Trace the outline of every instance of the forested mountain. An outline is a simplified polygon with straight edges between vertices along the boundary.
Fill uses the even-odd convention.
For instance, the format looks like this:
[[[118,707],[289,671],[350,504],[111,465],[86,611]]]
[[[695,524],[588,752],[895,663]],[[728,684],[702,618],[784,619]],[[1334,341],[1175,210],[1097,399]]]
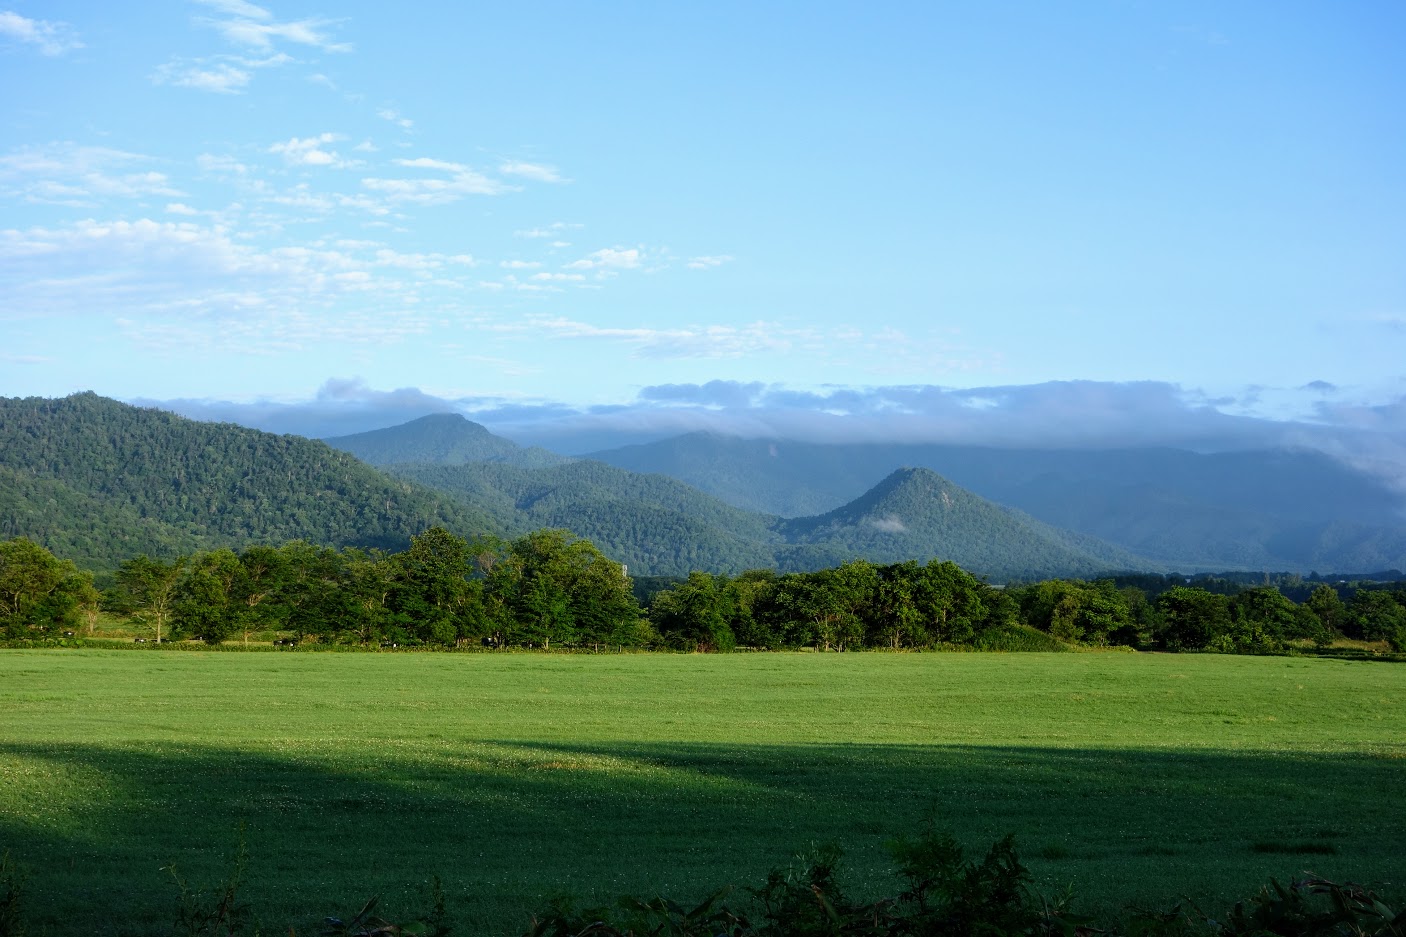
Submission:
[[[678,481],[663,476],[634,473],[597,462],[583,461],[534,470],[512,465],[488,463],[453,465],[414,464],[386,466],[390,473],[452,495],[485,512],[505,528],[517,532],[544,527],[564,527],[594,543],[607,554],[641,575],[685,575],[695,569],[730,573],[773,565],[780,536],[772,529],[777,518],[737,509]]]
[[[965,569],[999,571],[1001,578],[1037,578],[1047,576],[1083,576],[1113,569],[1148,568],[1146,560],[1092,538],[1062,531],[977,496],[924,467],[898,469],[859,499],[821,516],[786,520],[779,527],[790,542],[821,545],[876,562],[899,562],[914,557],[934,556],[952,561]]]
[[[139,553],[164,556],[301,539],[324,545],[403,549],[412,535],[436,525],[464,535],[485,532],[521,534],[546,527],[567,528],[640,574],[685,575],[694,570],[731,573],[761,567],[811,571],[858,558],[881,562],[942,558],[997,579],[1081,574],[1154,565],[1105,545],[1087,543],[978,498],[927,470],[898,473],[858,501],[822,517],[796,520],[740,509],[667,476],[639,474],[594,461],[569,461],[533,468],[535,456],[458,417],[431,417],[380,435],[378,444],[363,451],[478,461],[387,466],[394,478],[320,442],[264,433],[228,424],[202,423],[85,394],[54,400],[33,398],[0,400],[0,537],[26,536],[89,568],[110,568]]]
[[[466,535],[494,528],[487,516],[423,487],[382,474],[345,453],[300,437],[274,435],[232,425],[195,422],[163,411],[133,407],[86,392],[65,398],[0,398],[0,538],[27,536],[87,568],[110,568],[140,552],[164,557],[212,548],[303,539],[320,544],[404,549],[412,535],[437,524]]]
[[[1267,451],[1203,454],[1177,449],[1039,450],[917,444],[821,444],[727,437],[698,433],[653,443],[594,453],[589,457],[635,471],[667,474],[740,507],[793,517],[828,512],[860,495],[901,465],[927,467],[984,498],[1018,509],[1046,523],[1094,537],[1165,564],[1187,568],[1323,569],[1354,570],[1406,568],[1406,535],[1401,498],[1380,481],[1313,451]]]
[[[820,569],[857,558],[883,562],[939,558],[996,578],[1089,574],[1116,569],[1148,569],[1157,565],[1092,539],[1062,532],[977,497],[928,470],[900,470],[853,503],[822,517],[789,520],[735,508],[668,477],[633,473],[591,460],[534,470],[498,464],[389,466],[389,472],[454,495],[488,513],[506,528],[520,531],[544,526],[569,528],[641,574],[687,575],[692,569],[731,573],[773,566],[783,571]]]
[[[484,427],[456,414],[433,414],[401,425],[350,435],[325,438],[324,442],[374,466],[409,463],[454,465],[475,462],[494,462],[533,468],[543,467],[570,462],[570,458],[536,447],[524,447],[491,433]]]

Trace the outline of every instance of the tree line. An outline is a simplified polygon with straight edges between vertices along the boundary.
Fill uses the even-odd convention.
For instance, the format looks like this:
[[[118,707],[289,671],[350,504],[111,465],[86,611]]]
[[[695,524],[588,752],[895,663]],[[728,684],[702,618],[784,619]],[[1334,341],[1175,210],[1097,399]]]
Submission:
[[[695,651],[808,647],[829,650],[1116,645],[1155,650],[1273,653],[1296,641],[1326,646],[1341,637],[1388,642],[1395,651],[1406,650],[1406,588],[1351,588],[1347,602],[1335,586],[1319,583],[1298,603],[1272,585],[1245,586],[1232,593],[1162,579],[1141,586],[1113,580],[1049,580],[1001,589],[948,562],[874,564],[860,559],[814,572],[786,573],[761,568],[733,576],[696,572],[681,580],[653,581],[657,589],[641,603],[624,568],[569,531],[547,528],[510,540],[484,535],[468,541],[436,526],[415,536],[405,551],[320,547],[301,541],[205,551],[166,561],[140,554],[120,564],[108,589],[98,590],[91,575],[23,537],[0,542],[0,636],[21,642],[92,631],[102,612],[126,615],[156,641],[195,638],[214,644],[274,633],[328,644],[537,647],[617,645]]]

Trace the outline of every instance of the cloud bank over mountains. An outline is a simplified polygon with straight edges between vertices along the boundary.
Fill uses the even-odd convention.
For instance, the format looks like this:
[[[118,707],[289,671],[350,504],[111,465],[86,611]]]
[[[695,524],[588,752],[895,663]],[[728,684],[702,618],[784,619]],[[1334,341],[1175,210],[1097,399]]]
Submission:
[[[745,437],[840,443],[938,443],[1036,449],[1097,449],[1164,446],[1205,451],[1278,448],[1318,450],[1406,489],[1406,396],[1384,404],[1361,404],[1338,399],[1335,387],[1318,387],[1321,398],[1308,413],[1292,419],[1272,419],[1242,411],[1260,400],[1263,391],[1251,390],[1240,398],[1212,398],[1172,383],[1071,381],[960,389],[926,385],[800,390],[759,382],[713,381],[705,383],[644,386],[630,403],[582,408],[558,402],[484,397],[445,398],[416,388],[376,390],[357,378],[328,380],[309,401],[132,400],[199,419],[229,421],[270,431],[324,437],[395,425],[432,413],[459,413],[515,441],[573,454],[700,431]]]

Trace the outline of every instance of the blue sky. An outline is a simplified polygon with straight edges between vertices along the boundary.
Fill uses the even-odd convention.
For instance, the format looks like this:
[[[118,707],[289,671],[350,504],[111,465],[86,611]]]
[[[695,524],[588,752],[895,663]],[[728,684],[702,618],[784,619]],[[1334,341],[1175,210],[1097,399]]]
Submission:
[[[1074,444],[1301,440],[1350,455],[1399,449],[1406,414],[1406,8],[1399,3],[641,3],[415,4],[169,0],[142,4],[0,1],[0,394],[56,396],[80,390],[308,434],[390,423],[429,409],[457,409],[525,440],[587,443],[694,428],[860,438],[896,436]]]

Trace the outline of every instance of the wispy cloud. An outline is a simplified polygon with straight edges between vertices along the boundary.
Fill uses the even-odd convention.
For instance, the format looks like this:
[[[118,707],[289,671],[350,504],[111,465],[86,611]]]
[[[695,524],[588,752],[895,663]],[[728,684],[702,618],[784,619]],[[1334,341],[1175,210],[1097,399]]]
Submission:
[[[184,194],[174,186],[166,174],[152,170],[129,171],[153,162],[153,158],[108,147],[81,146],[70,142],[56,142],[45,145],[22,147],[0,157],[0,193],[34,202],[90,207],[105,199],[155,196],[178,197]]]
[[[707,255],[691,258],[687,263],[687,267],[693,269],[712,269],[734,260],[735,258],[730,255]]]
[[[382,108],[377,111],[377,116],[402,128],[408,130],[412,128],[414,124],[413,120],[402,116],[397,110],[390,108]]]
[[[332,168],[348,168],[361,165],[359,161],[345,159],[332,149],[326,149],[327,145],[344,139],[341,135],[330,133],[323,133],[313,137],[303,138],[292,138],[288,141],[271,145],[267,152],[281,156],[288,165],[298,166]]]
[[[806,330],[787,329],[772,323],[760,322],[742,326],[716,325],[661,329],[646,327],[604,327],[563,317],[533,316],[520,321],[489,326],[492,331],[528,334],[536,338],[614,341],[633,347],[634,356],[645,358],[731,358],[760,353],[777,354],[791,350],[798,338],[809,338],[814,334]],[[560,275],[552,275],[548,280],[556,280]]]
[[[458,163],[428,158],[394,160],[395,164],[412,169],[421,169],[446,175],[430,177],[402,178],[368,177],[361,180],[362,186],[391,201],[422,205],[438,205],[447,204],[471,195],[495,195],[513,191],[513,187]]]
[[[198,4],[209,7],[227,15],[254,20],[269,20],[273,18],[272,13],[266,9],[244,0],[193,0]]]
[[[151,76],[154,83],[159,85],[164,84],[221,94],[238,94],[244,91],[252,79],[252,73],[247,69],[238,67],[228,62],[202,62],[175,61],[159,66]]]
[[[280,52],[266,57],[255,59],[242,56],[228,55],[191,59],[176,58],[156,68],[149,78],[156,85],[168,85],[219,94],[242,94],[251,82],[255,70],[287,65],[295,60]]]
[[[272,49],[278,41],[313,47],[325,52],[339,53],[350,52],[354,47],[350,44],[335,41],[325,27],[333,25],[333,21],[321,19],[309,19],[279,22],[268,16],[257,18],[236,16],[226,19],[216,19],[205,21],[232,44],[264,51]]]
[[[53,57],[85,47],[66,22],[30,19],[12,11],[0,11],[0,35],[37,48],[44,55]]]
[[[506,160],[499,165],[498,171],[503,174],[546,183],[563,183],[569,181],[561,175],[556,168],[548,165],[516,160]]]
[[[261,249],[240,241],[229,231],[214,225],[144,219],[136,221],[84,221],[62,227],[0,230],[0,279],[7,283],[7,302],[0,310],[0,319],[102,316],[121,321],[125,335],[144,347],[159,350],[181,347],[225,347],[238,352],[265,353],[304,347],[314,341],[361,343],[389,342],[427,331],[430,321],[418,309],[420,283],[452,260],[438,255],[410,255],[383,249],[372,251],[290,246]]]
[[[584,227],[581,223],[555,222],[546,226],[527,229],[521,229],[514,231],[514,237],[540,239],[560,237],[563,232]],[[563,242],[558,242],[555,246],[570,246]]]
[[[639,268],[643,261],[643,254],[639,248],[603,248],[589,254],[585,257],[567,264],[567,269],[615,271]]]

